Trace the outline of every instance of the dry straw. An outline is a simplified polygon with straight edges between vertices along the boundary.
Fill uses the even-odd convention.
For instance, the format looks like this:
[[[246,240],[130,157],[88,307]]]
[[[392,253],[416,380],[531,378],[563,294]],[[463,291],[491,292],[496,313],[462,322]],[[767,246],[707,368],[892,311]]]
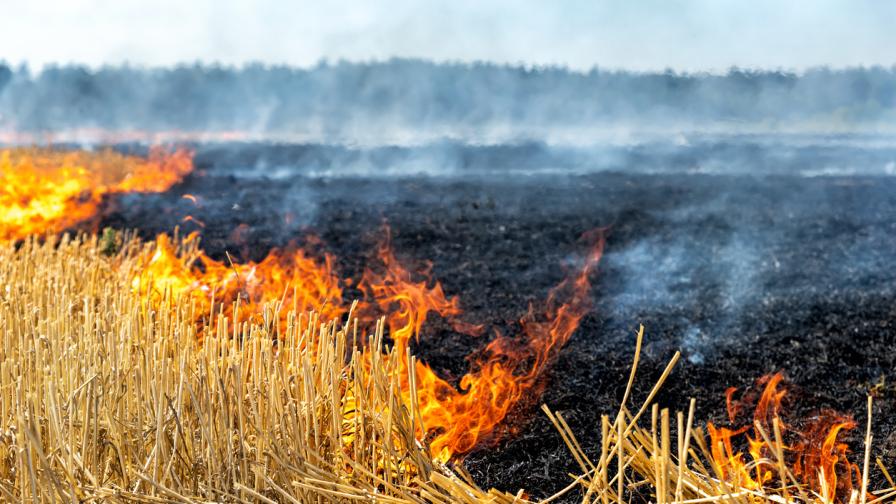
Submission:
[[[402,381],[396,356],[383,345],[383,322],[365,334],[351,315],[342,321],[324,321],[311,314],[289,312],[285,331],[279,324],[282,306],[268,305],[262,318],[236,326],[229,325],[240,305],[216,307],[214,331],[197,344],[195,306],[164,293],[150,304],[130,287],[145,244],[127,237],[111,256],[105,239],[89,237],[28,239],[24,243],[0,245],[0,500],[7,502],[207,502],[298,503],[321,502],[523,502],[526,494],[480,490],[459,464],[450,467],[434,462],[426,442],[414,393],[408,403],[400,392]],[[624,502],[640,496],[659,502],[703,502],[820,501],[800,484],[748,491],[718,477],[701,430],[694,426],[694,403],[685,415],[656,409],[650,402],[674,364],[675,358],[642,406],[629,410],[637,359],[619,413],[603,419],[596,463],[588,456],[561,415],[544,408],[582,469],[565,491],[547,500],[581,498],[583,502]],[[862,486],[850,500],[865,503],[869,459],[866,452]],[[791,478],[781,458],[778,462],[784,480]],[[894,491],[884,491],[880,498],[893,499]]]
[[[677,352],[642,404],[635,409],[628,408],[635,379],[643,335],[643,326],[638,333],[636,354],[622,404],[612,421],[605,414],[602,418],[601,438],[598,462],[593,462],[579,444],[562,415],[543,406],[544,411],[560,433],[582,471],[568,488],[551,499],[577,488],[583,492],[582,503],[623,503],[638,498],[659,503],[697,504],[702,503],[822,503],[845,502],[856,504],[870,502],[892,502],[896,494],[893,488],[869,493],[868,485],[871,439],[871,397],[868,401],[864,459],[860,487],[843,496],[835,496],[829,488],[810,488],[796,477],[786,458],[779,419],[774,417],[772,432],[766,432],[758,422],[754,425],[767,446],[771,447],[771,458],[754,462],[777,470],[777,478],[768,484],[744,485],[726,475],[719,461],[715,459],[702,428],[694,426],[695,401],[691,400],[687,413],[678,412],[674,415],[667,409],[661,409],[652,401],[679,358]],[[878,464],[892,488],[893,482],[879,459]],[[643,421],[649,410],[650,422]]]
[[[395,358],[382,351],[383,324],[379,324],[364,349],[354,343],[360,335],[352,317],[342,325],[302,314],[290,314],[288,328],[280,335],[274,306],[266,314],[264,323],[229,328],[224,307],[218,313],[217,331],[198,346],[191,307],[167,296],[160,306],[149,306],[131,290],[129,281],[140,244],[130,240],[116,257],[106,257],[92,238],[4,245],[0,254],[0,423],[0,497],[7,501],[38,502],[312,502],[362,500],[447,502],[488,500],[513,501],[515,496],[482,492],[448,469],[434,464],[426,446],[415,439],[417,416],[414,406],[402,404]]]

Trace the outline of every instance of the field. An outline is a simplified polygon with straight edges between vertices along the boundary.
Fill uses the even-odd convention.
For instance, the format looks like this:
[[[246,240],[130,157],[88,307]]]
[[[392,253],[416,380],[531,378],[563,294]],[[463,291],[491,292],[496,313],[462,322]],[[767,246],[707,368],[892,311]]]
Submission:
[[[530,174],[523,177],[319,176],[294,171],[281,176],[240,169],[289,148],[263,145],[237,148],[200,147],[192,158],[196,169],[159,188],[103,181],[62,200],[92,205],[91,216],[50,226],[34,238],[14,227],[0,257],[2,350],[0,420],[0,490],[9,501],[59,500],[308,502],[317,500],[462,501],[531,499],[759,502],[773,496],[804,501],[864,502],[866,480],[888,500],[891,373],[892,270],[892,183],[872,176],[749,176],[741,174]],[[642,377],[629,379],[634,349]],[[60,239],[56,233],[73,229],[93,231]]]

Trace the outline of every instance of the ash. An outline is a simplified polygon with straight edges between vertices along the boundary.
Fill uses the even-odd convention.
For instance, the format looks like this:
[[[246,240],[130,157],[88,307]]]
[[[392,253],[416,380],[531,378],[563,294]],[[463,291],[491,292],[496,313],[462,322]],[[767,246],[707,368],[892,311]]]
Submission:
[[[889,413],[896,404],[896,291],[896,179],[891,175],[896,150],[885,142],[836,142],[836,147],[815,147],[803,137],[799,144],[730,137],[693,140],[681,145],[556,149],[543,145],[471,146],[443,143],[437,146],[364,149],[323,145],[197,144],[197,172],[167,194],[129,196],[112,202],[104,225],[137,228],[146,238],[180,225],[184,231],[199,230],[209,253],[259,260],[272,248],[314,235],[337,257],[342,275],[357,278],[373,254],[383,220],[391,225],[396,252],[404,262],[422,268],[427,260],[448,294],[460,296],[466,319],[508,333],[527,308],[561,280],[580,233],[599,226],[609,226],[606,253],[593,280],[594,306],[547,375],[543,394],[511,412],[501,440],[468,455],[464,462],[481,485],[513,490],[524,488],[535,497],[546,496],[570,483],[562,475],[576,470],[564,444],[537,406],[542,403],[562,412],[580,439],[597,447],[601,413],[614,412],[624,389],[639,322],[647,327],[644,370],[655,370],[640,381],[647,388],[676,349],[685,356],[659,398],[661,405],[683,409],[694,396],[701,418],[723,419],[725,388],[747,386],[761,375],[782,369],[794,386],[794,408],[806,414],[824,407],[861,414],[867,392],[875,389],[875,455],[889,465],[896,461],[896,422]],[[416,352],[446,379],[460,377],[467,368],[464,356],[488,340],[458,334],[440,320],[430,320]],[[852,448],[861,449],[857,433]],[[638,402],[648,390],[635,393]]]

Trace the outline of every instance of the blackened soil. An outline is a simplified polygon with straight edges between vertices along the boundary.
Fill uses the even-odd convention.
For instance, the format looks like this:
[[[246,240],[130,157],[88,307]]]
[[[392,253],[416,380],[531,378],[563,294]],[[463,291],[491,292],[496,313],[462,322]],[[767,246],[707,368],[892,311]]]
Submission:
[[[646,341],[635,399],[642,399],[675,350],[684,354],[659,399],[663,405],[683,409],[696,397],[699,419],[724,420],[724,391],[728,386],[747,387],[763,374],[783,370],[791,383],[790,404],[797,416],[828,408],[850,413],[863,425],[866,393],[875,395],[875,454],[891,465],[896,459],[896,267],[896,178],[840,177],[589,174],[574,176],[516,174],[483,178],[387,177],[323,178],[304,174],[300,166],[276,176],[250,167],[265,148],[289,160],[289,147],[244,146],[240,149],[198,149],[198,171],[170,192],[162,195],[129,195],[116,201],[104,224],[138,229],[146,237],[175,228],[201,231],[207,250],[219,256],[226,250],[243,259],[261,259],[272,248],[315,234],[338,259],[343,275],[356,278],[372,256],[385,220],[391,226],[395,251],[406,263],[422,268],[431,260],[433,274],[451,295],[459,295],[468,320],[507,331],[532,302],[537,305],[582,250],[577,240],[583,231],[609,225],[607,252],[593,280],[594,306],[545,378],[545,393],[512,411],[502,439],[469,455],[463,462],[481,485],[514,491],[523,487],[534,497],[543,497],[569,484],[568,473],[577,470],[560,437],[537,407],[542,403],[562,412],[585,446],[597,447],[600,415],[616,411],[630,367],[638,323],[646,326]],[[454,333],[436,319],[421,342],[417,352],[445,378],[458,378],[467,368],[466,356],[492,336],[476,338]],[[854,450],[861,450],[860,433],[851,437]],[[188,214],[205,225],[182,221]],[[195,194],[198,204],[182,197]]]

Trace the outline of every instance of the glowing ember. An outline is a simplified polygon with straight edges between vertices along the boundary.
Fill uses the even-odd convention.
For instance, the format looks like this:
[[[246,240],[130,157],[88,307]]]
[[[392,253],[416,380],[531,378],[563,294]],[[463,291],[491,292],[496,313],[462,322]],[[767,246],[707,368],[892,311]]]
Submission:
[[[750,489],[758,489],[776,480],[782,480],[778,452],[780,446],[786,472],[798,479],[826,502],[835,502],[838,497],[849,496],[853,488],[860,480],[858,467],[847,459],[848,446],[837,438],[844,431],[855,427],[855,421],[830,411],[825,411],[813,418],[800,430],[788,427],[781,418],[782,402],[787,392],[780,386],[784,375],[777,373],[761,378],[758,384],[764,388],[755,405],[753,424],[734,429],[716,427],[710,423],[708,429],[712,443],[711,450],[713,460],[727,480],[738,486]],[[729,420],[734,423],[744,406],[751,401],[748,393],[742,402],[733,400],[735,389],[729,389],[727,395]],[[736,448],[735,443],[739,438],[746,441],[749,456]],[[781,436],[780,445],[774,429],[776,422]]]
[[[162,192],[177,183],[193,169],[191,154],[185,151],[169,153],[159,149],[153,149],[148,158],[125,155],[109,150],[99,152],[77,151],[64,151],[42,148],[0,149],[0,240],[20,239],[30,235],[59,232],[97,217],[103,197],[109,194],[131,192]]]

